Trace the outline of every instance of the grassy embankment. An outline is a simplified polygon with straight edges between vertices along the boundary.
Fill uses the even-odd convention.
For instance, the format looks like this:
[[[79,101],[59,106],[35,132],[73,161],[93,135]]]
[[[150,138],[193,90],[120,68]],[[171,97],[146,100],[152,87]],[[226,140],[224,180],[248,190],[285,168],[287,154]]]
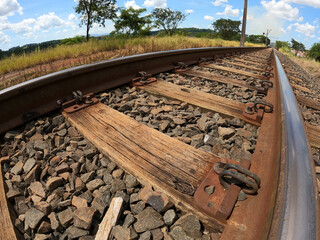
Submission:
[[[299,65],[304,69],[311,75],[319,81],[320,81],[320,62],[315,61],[315,59],[309,58],[298,57],[294,55],[294,54],[290,52],[290,49],[280,49],[280,51],[288,56]]]
[[[195,38],[180,36],[175,36],[171,37],[150,37],[126,39],[115,39],[109,38],[102,40],[91,40],[87,43],[83,43],[71,45],[62,45],[57,47],[19,56],[13,56],[0,61],[0,89],[8,87],[21,82],[53,72],[79,65],[120,57],[149,52],[179,49],[203,47],[224,47],[239,46],[239,42],[235,41],[227,41],[218,39]],[[5,76],[5,74],[15,72],[14,77]],[[246,46],[260,46],[253,44],[246,44]]]

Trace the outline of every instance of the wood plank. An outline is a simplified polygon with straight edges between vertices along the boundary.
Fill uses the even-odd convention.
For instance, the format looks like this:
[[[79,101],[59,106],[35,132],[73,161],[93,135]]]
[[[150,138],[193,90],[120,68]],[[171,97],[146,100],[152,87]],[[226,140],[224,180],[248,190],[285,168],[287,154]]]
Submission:
[[[303,83],[304,81],[302,79],[298,78],[288,75],[287,75],[289,79],[297,82]]]
[[[63,114],[73,126],[105,155],[111,160],[115,162],[123,169],[137,177],[137,178],[143,185],[150,184],[158,191],[167,195],[172,202],[186,211],[189,211],[196,215],[212,228],[221,230],[224,225],[214,220],[198,210],[194,208],[192,195],[214,163],[220,159],[212,154],[206,152],[195,148],[176,139],[170,137],[154,129],[150,128],[123,114],[101,103],[99,103],[79,111],[69,114],[63,112]]]
[[[4,180],[2,163],[9,160],[9,157],[2,157],[4,158],[0,158],[0,207],[0,239],[13,240],[17,240],[17,238],[11,218],[9,210],[8,202],[7,202],[5,190],[5,185]]]
[[[320,103],[318,101],[310,99],[308,99],[304,97],[297,95],[296,96],[297,101],[306,106],[310,108],[312,108],[316,110],[320,110]]]
[[[319,148],[320,150],[320,127],[318,126],[314,126],[307,123],[305,123],[306,129],[310,144],[312,147]]]
[[[235,86],[242,87],[255,91],[256,89],[255,87],[247,84],[246,83],[245,81],[242,81],[230,78],[222,77],[212,73],[203,71],[190,69],[190,70],[182,71],[178,71],[176,72],[180,74],[185,76],[202,78],[209,81],[214,81],[226,84],[230,84]]]
[[[207,110],[221,113],[222,114],[228,116],[236,117],[252,124],[259,126],[260,124],[255,121],[247,119],[242,114],[246,106],[245,104],[237,101],[232,100],[198,90],[187,88],[160,80],[158,81],[144,86],[138,87],[152,94],[164,96],[172,99],[176,99]]]
[[[232,60],[248,64],[256,66],[265,66],[268,64],[264,63],[256,62],[248,60],[245,60],[241,58],[235,58],[237,57],[233,58],[232,59]]]
[[[224,63],[231,64],[235,66],[236,66],[252,70],[261,72],[265,72],[266,71],[262,68],[259,68],[251,66],[244,64],[236,63],[234,62],[224,61]]]
[[[122,206],[124,200],[120,197],[116,197],[114,198],[113,198],[109,207],[108,210],[99,226],[99,228],[95,238],[95,240],[108,240],[110,236],[112,228],[115,226],[118,220]]]
[[[263,76],[258,74],[253,74],[255,73],[245,71],[232,68],[228,67],[221,66],[213,64],[198,64],[202,67],[214,69],[219,70],[225,71],[229,72],[246,76],[251,77],[258,78],[256,79],[261,79],[265,78]]]
[[[298,90],[312,94],[312,93],[308,88],[304,87],[301,86],[293,83],[290,83],[290,85],[294,88]],[[290,80],[290,77],[289,78]]]

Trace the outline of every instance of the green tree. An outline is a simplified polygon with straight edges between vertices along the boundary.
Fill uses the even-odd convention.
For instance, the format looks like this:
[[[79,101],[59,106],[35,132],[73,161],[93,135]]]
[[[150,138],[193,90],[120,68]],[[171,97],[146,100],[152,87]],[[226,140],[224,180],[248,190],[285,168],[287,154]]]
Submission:
[[[234,21],[230,19],[222,19],[222,18],[216,21],[212,24],[215,32],[223,38],[223,39],[228,40],[232,40],[237,38],[237,35],[239,35],[240,31],[239,27],[241,23],[240,21]]]
[[[93,23],[97,23],[101,26],[105,26],[105,22],[107,19],[111,19],[115,17],[116,15],[116,11],[117,9],[115,4],[117,0],[79,0],[79,2],[76,8],[75,9],[76,13],[81,14],[82,16],[80,26],[85,25],[86,25],[86,41],[90,40],[89,39],[89,33],[91,26],[92,28]]]
[[[290,43],[285,41],[276,41],[276,47],[277,49],[284,48],[288,48],[286,49],[290,48]]]
[[[304,44],[301,43],[292,38],[291,43],[292,45],[291,46],[294,50],[299,51],[305,51],[305,48]]]
[[[187,15],[182,13],[181,11],[175,11],[168,8],[156,8],[151,12],[154,21],[155,27],[159,28],[163,28],[166,34],[172,36],[175,32],[179,24],[183,22],[186,19]]]
[[[134,9],[131,7],[127,9],[121,8],[119,17],[114,18],[114,20],[115,26],[114,24],[115,29],[114,33],[116,33],[128,35],[145,35],[149,33],[151,28],[150,25],[151,23],[150,16],[141,17],[140,15],[145,12],[146,12],[146,9]]]
[[[320,43],[314,43],[310,50],[309,51],[309,56],[315,59],[315,60],[320,62]]]
[[[249,35],[246,37],[246,41],[253,43],[259,43],[264,44],[266,41],[266,36],[262,35]],[[270,40],[268,37],[267,43],[268,41],[268,45],[270,44]]]

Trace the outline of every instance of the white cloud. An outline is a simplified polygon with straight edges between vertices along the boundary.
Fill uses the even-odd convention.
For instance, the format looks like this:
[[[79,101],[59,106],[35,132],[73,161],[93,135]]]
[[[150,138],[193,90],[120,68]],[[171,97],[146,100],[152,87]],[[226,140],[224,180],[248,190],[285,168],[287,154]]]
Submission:
[[[71,13],[70,15],[69,13],[68,19],[69,21],[73,21],[77,19],[78,18],[74,15],[76,14]]]
[[[252,15],[248,14],[247,15],[247,21],[251,21],[255,19],[254,18]],[[241,22],[243,18],[243,17],[242,15],[240,18]]]
[[[36,20],[31,18],[29,19],[24,19],[23,21],[16,23],[10,24],[10,29],[14,31],[16,33],[24,33],[33,31],[33,29],[34,28],[30,27],[36,23]]]
[[[299,17],[299,10],[298,8],[294,8],[289,4],[282,1],[277,2],[274,0],[270,1],[261,1],[262,6],[267,10],[269,15],[279,19],[280,18],[291,21],[302,21],[303,19],[303,17]]]
[[[229,0],[216,0],[213,2],[211,3],[215,6],[219,6],[222,5],[229,2],[227,1]]]
[[[316,30],[315,26],[312,25],[307,22],[308,23],[302,24],[297,23],[291,24],[289,25],[287,29],[288,30],[292,30],[292,27],[295,27],[295,31],[303,34],[307,36],[308,37],[314,38],[315,36],[315,34],[314,34]]]
[[[320,1],[318,0],[283,0],[286,2],[291,2],[299,4],[304,5],[310,6],[316,8],[320,8]]]
[[[213,21],[214,19],[214,17],[206,15],[207,16],[204,16],[205,21],[206,20]]]
[[[58,27],[63,26],[65,25],[65,21],[60,18],[61,17],[56,16],[54,12],[50,12],[49,14],[43,15],[37,18],[37,22],[35,26],[34,25],[34,30],[45,30],[50,29],[53,27]]]
[[[317,24],[319,21],[319,19],[317,17],[316,20],[313,21],[313,24]]]
[[[128,1],[124,3],[126,9],[130,8],[130,7],[134,9],[141,9],[141,7],[136,4],[135,0],[131,0],[133,1]]]
[[[33,37],[34,37],[35,40],[36,38],[38,37],[34,35],[33,32],[29,32],[27,33],[26,33],[22,36],[26,39],[29,39]]]
[[[217,15],[221,15],[230,16],[237,17],[239,14],[239,9],[231,9],[234,8],[230,5],[226,5],[224,12],[218,12]]]
[[[0,31],[0,43],[3,44],[9,43],[9,37],[7,35]]]
[[[164,8],[168,7],[167,6],[167,0],[145,0],[143,5],[146,7]]]
[[[286,30],[282,27],[281,26],[280,30],[282,33],[286,33]]]
[[[192,9],[188,9],[184,11],[188,14],[190,14],[194,12],[194,10]]]
[[[21,16],[22,12],[22,8],[18,2],[16,1],[18,0],[1,0],[0,3],[0,16],[10,16],[14,15],[15,12],[18,12]]]
[[[257,6],[253,7],[249,7],[248,10],[248,15],[252,15],[255,19],[252,21],[248,21],[247,24],[247,34],[255,34],[260,35],[268,29],[272,29],[270,36],[275,37],[281,37],[283,34],[283,30],[282,32],[281,28],[284,29],[286,21],[284,19],[280,19],[276,18],[272,15],[268,14],[263,7],[260,7]]]

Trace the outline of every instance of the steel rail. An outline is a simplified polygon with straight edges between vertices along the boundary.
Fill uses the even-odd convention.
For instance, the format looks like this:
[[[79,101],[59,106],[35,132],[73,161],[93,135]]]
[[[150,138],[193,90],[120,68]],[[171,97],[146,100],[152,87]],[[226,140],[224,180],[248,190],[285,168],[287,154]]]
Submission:
[[[159,52],[143,54],[115,59],[76,67],[43,76],[0,91],[0,134],[58,108],[56,101],[59,99],[71,100],[72,96],[72,91],[79,90],[86,94],[91,92],[96,93],[126,84],[136,77],[138,72],[142,71],[146,71],[151,74],[155,74],[174,69],[174,63],[183,62],[186,64],[194,64],[198,62],[200,58],[212,58],[218,56],[230,55],[245,52],[254,51],[265,48],[241,47],[222,48],[201,48],[177,50]]]
[[[275,232],[272,237],[276,239],[319,239],[319,200],[316,188],[316,179],[313,160],[312,161],[303,121],[301,116],[297,102],[285,72],[275,50],[274,52],[276,63],[276,72],[280,85],[280,91],[282,100],[283,118],[283,142],[284,146],[283,153],[284,162],[281,173],[283,179],[282,188],[278,196],[280,205],[276,220],[277,224]]]

